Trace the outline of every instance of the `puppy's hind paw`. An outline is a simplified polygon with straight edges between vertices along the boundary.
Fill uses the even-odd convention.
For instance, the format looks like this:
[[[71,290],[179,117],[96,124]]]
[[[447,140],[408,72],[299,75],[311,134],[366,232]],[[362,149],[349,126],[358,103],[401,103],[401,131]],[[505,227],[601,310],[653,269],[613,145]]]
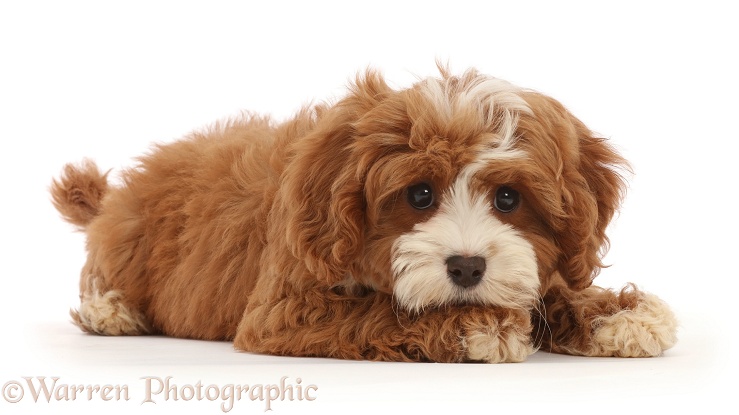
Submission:
[[[104,335],[138,335],[151,333],[152,329],[142,314],[138,311],[129,309],[121,302],[122,294],[117,291],[109,291],[104,294],[94,291],[93,293],[83,295],[80,310],[70,310],[70,314],[75,325],[86,332]]]

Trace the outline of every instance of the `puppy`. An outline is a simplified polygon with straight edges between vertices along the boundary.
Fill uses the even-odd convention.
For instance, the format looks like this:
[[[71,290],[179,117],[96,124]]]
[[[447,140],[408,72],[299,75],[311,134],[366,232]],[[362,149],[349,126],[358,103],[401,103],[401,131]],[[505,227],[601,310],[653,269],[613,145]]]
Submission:
[[[398,361],[467,362],[520,362],[537,349],[586,356],[657,356],[675,343],[676,322],[670,309],[658,298],[633,287],[617,292],[592,286],[608,241],[604,231],[619,205],[625,186],[619,171],[628,168],[622,157],[552,98],[470,70],[457,77],[441,67],[441,77],[422,80],[406,90],[391,89],[377,72],[370,70],[358,78],[341,101],[305,108],[290,120],[278,124],[267,117],[247,116],[225,122],[170,144],[158,145],[133,168],[122,173],[120,186],[112,186],[92,162],[66,166],[51,188],[53,202],[64,218],[86,233],[88,257],[81,274],[81,306],[70,314],[81,330],[104,335],[137,335],[155,333],[184,338],[233,341],[238,350],[265,354]]]

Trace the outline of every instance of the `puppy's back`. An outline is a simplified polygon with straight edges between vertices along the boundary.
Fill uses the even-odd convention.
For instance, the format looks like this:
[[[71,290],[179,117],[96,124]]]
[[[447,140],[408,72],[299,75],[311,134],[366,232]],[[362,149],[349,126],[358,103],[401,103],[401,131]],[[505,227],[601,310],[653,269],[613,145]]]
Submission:
[[[145,332],[159,332],[173,336],[207,339],[229,339],[233,337],[259,270],[259,261],[265,237],[266,218],[280,173],[282,152],[274,153],[275,131],[267,119],[245,118],[218,125],[170,144],[156,146],[149,154],[138,159],[138,166],[122,173],[122,184],[116,188],[99,185],[76,199],[62,198],[74,192],[64,192],[64,183],[104,183],[105,175],[81,174],[86,180],[69,181],[69,172],[53,185],[52,192],[56,204],[65,218],[84,229],[87,235],[88,259],[81,276],[81,300],[78,323],[84,330],[107,334],[141,334]],[[141,324],[122,330],[115,320],[116,316],[141,319]],[[116,304],[88,306],[92,299],[110,298]],[[77,204],[63,200],[76,200]]]

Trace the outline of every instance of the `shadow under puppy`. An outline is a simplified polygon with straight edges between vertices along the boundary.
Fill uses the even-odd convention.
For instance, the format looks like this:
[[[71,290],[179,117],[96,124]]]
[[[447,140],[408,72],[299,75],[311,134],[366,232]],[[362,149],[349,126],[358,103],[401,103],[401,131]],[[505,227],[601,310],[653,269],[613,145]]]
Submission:
[[[170,144],[158,145],[133,168],[122,173],[122,185],[113,187],[92,162],[66,166],[60,179],[52,182],[52,199],[64,218],[86,232],[88,257],[81,274],[81,305],[71,316],[84,331],[107,335],[163,334],[177,337],[234,341],[236,349],[267,354],[398,361],[469,362],[520,362],[536,349],[587,356],[657,356],[675,343],[675,316],[662,301],[633,287],[617,292],[590,285],[601,266],[601,252],[607,244],[606,227],[620,203],[625,184],[618,172],[627,163],[554,99],[470,70],[457,77],[442,68],[440,77],[422,80],[406,90],[392,90],[377,72],[367,71],[338,103],[308,107],[286,122],[276,124],[266,117],[247,116],[222,123]]]

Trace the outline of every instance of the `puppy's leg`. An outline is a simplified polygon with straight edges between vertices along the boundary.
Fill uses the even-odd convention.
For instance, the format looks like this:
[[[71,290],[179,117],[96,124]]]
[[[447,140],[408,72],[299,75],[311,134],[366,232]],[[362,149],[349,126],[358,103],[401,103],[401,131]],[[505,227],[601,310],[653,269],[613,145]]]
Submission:
[[[122,292],[111,288],[100,275],[100,271],[88,264],[82,270],[80,289],[80,307],[76,310],[70,310],[70,314],[75,324],[85,332],[106,335],[134,335],[147,334],[153,332],[152,328],[143,314],[127,302]]]
[[[466,324],[462,342],[466,353],[466,359],[473,361],[478,361],[490,363],[513,362],[522,362],[535,351],[530,336],[532,328],[526,311],[522,310],[503,309],[493,310],[476,307],[477,311],[487,318],[481,323],[474,319],[470,319],[470,324]],[[464,322],[467,318],[462,312],[459,316]],[[440,318],[448,318],[443,311]]]
[[[593,286],[579,292],[575,292],[564,286],[557,285],[551,288],[543,298],[543,310],[534,315],[534,324],[537,328],[535,338],[541,340],[542,350],[576,355],[593,356],[644,357],[657,356],[675,344],[677,323],[674,314],[664,302],[654,295],[640,291],[635,286],[629,286],[618,292]]]
[[[389,295],[375,292],[362,296],[354,296],[316,288],[292,297],[283,297],[248,308],[238,329],[234,342],[236,349],[260,353],[297,356],[318,356],[361,360],[456,362],[481,361],[493,363],[502,362],[521,362],[532,352],[530,317],[528,311],[475,306],[450,307],[445,309],[431,309],[414,316],[397,309]]]

